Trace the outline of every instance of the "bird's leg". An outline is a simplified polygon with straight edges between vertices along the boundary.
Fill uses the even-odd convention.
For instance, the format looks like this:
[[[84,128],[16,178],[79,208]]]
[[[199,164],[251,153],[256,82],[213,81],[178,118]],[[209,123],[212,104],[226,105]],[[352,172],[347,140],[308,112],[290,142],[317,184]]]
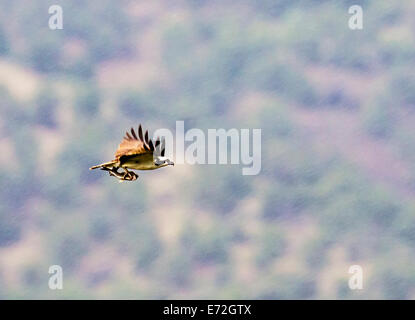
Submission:
[[[123,179],[127,179],[127,177],[131,179],[132,175],[130,171],[126,170],[128,169],[124,167],[122,168],[125,172],[123,176]]]
[[[135,173],[135,172],[131,171],[130,172],[129,180],[133,181],[137,179],[138,179],[139,176]]]
[[[135,172],[131,171],[128,171],[127,168],[123,168],[125,172],[123,176],[123,180],[133,181],[137,179],[138,177],[138,176]]]

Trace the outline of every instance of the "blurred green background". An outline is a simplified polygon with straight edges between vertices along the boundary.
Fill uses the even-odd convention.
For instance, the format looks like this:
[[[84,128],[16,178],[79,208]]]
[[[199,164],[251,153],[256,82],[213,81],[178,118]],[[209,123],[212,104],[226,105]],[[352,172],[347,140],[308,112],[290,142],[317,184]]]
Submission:
[[[0,298],[5,299],[83,299],[90,298],[163,299],[238,298],[255,299],[415,299],[415,34],[415,3],[411,1],[238,0],[118,1],[24,1],[0,0]],[[176,120],[185,120],[185,128],[262,128],[262,172],[257,176],[241,176],[241,166],[183,165],[142,174],[137,182],[120,184],[102,172],[88,172],[89,166],[110,160],[126,129],[141,123],[152,132],[161,127],[174,129]],[[48,267],[57,264],[63,266],[64,290],[48,289]],[[349,30],[349,5],[360,4],[364,12],[364,30]],[[63,7],[63,30],[48,29],[48,7],[57,3]],[[348,268],[356,263],[363,268],[363,290],[348,289]]]

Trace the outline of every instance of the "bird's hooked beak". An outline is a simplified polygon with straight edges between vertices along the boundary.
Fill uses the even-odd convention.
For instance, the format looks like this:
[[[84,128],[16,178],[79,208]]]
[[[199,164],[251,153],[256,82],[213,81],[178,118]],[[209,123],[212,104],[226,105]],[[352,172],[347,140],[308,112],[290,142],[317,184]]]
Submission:
[[[168,163],[168,165],[170,165],[174,166],[174,162],[169,160]]]

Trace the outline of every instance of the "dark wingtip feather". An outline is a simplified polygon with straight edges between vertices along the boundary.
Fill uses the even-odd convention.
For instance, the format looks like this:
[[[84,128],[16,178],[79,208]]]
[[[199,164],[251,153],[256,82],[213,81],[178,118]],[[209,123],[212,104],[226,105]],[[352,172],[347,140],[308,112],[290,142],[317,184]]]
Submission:
[[[156,148],[159,144],[160,146],[160,139],[158,136],[155,142],[155,146]]]
[[[138,133],[140,140],[144,142],[142,128],[141,123],[139,126]]]
[[[131,128],[131,133],[135,140],[136,138],[137,140],[137,136],[133,128]]]
[[[165,140],[163,137],[161,144],[161,156],[164,157],[165,155]]]

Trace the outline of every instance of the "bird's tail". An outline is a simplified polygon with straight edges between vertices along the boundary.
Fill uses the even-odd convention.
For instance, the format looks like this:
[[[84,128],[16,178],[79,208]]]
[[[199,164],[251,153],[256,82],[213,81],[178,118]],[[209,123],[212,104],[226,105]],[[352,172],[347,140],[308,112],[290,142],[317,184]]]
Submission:
[[[112,167],[118,162],[115,160],[112,161],[98,165],[94,166],[90,168],[89,169],[91,170],[99,168]]]

